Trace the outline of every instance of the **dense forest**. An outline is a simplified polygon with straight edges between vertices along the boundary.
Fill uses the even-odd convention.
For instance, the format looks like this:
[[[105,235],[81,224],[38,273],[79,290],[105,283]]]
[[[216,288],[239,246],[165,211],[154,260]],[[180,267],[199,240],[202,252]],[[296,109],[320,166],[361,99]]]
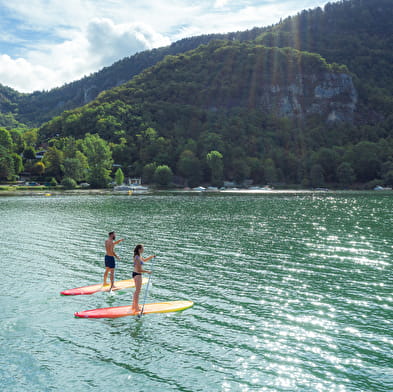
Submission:
[[[327,186],[372,188],[375,184],[393,185],[393,173],[393,10],[390,0],[346,0],[308,11],[304,11],[273,26],[230,35],[197,37],[171,45],[174,54],[164,57],[165,48],[132,56],[133,62],[139,57],[138,74],[130,81],[102,93],[87,105],[63,112],[37,129],[27,129],[17,120],[28,119],[28,96],[6,88],[0,89],[0,109],[3,114],[0,131],[0,177],[11,179],[24,170],[39,178],[69,186],[85,181],[96,187],[106,186],[112,177],[122,180],[124,175],[132,177],[141,176],[144,182],[167,186],[174,180],[175,184],[193,186],[203,184],[221,186],[226,179],[240,184],[244,183],[315,187]],[[94,76],[103,78],[95,94],[102,90],[112,71],[109,67]],[[113,70],[122,65],[129,70],[130,57],[115,64]],[[36,150],[45,150],[43,158],[37,158]],[[31,104],[29,113],[37,113],[37,106]],[[48,113],[39,115],[41,119],[54,111],[50,106]],[[24,115],[18,117],[22,107]]]

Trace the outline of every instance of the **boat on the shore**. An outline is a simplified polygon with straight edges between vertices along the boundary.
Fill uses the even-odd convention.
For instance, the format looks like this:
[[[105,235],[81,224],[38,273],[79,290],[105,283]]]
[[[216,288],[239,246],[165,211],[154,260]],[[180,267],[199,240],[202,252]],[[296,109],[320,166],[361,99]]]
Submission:
[[[378,185],[374,187],[373,190],[376,191],[392,190],[392,188],[390,187],[385,187]]]
[[[115,186],[113,190],[117,192],[130,193],[145,193],[149,192],[149,188],[148,187],[136,184],[132,184],[130,185],[123,185]]]

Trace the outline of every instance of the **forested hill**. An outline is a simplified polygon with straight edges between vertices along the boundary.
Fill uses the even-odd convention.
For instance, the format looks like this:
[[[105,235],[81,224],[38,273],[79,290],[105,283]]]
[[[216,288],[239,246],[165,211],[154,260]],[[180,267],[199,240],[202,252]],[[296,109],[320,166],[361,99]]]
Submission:
[[[214,41],[178,56],[167,56],[163,61],[141,73],[131,81],[111,90],[102,93],[88,105],[62,114],[40,128],[40,140],[52,142],[51,153],[59,161],[61,152],[68,150],[72,140],[86,138],[91,145],[91,133],[109,143],[114,161],[130,176],[142,176],[145,181],[151,181],[156,170],[164,167],[190,185],[206,182],[219,185],[224,178],[240,182],[250,178],[255,183],[321,185],[325,182],[347,184],[355,181],[364,183],[380,177],[393,176],[393,143],[389,137],[391,130],[384,125],[377,128],[355,124],[354,119],[358,99],[355,87],[346,66],[327,63],[320,55],[289,48],[270,48],[251,42]],[[51,160],[46,160],[47,168],[53,166]]]
[[[144,51],[123,59],[89,76],[46,92],[35,92],[31,94],[21,94],[10,88],[0,85],[0,113],[8,115],[3,121],[0,114],[0,125],[8,126],[10,116],[14,116],[14,123],[16,120],[33,126],[37,126],[66,110],[82,106],[96,98],[100,92],[110,89],[130,80],[139,73],[160,61],[167,55],[174,55],[194,49],[215,39],[221,39],[243,41],[255,39],[266,28],[256,28],[247,31],[224,34],[211,34],[187,38],[177,41],[166,47]]]
[[[344,64],[355,77],[354,81],[360,98],[358,114],[363,114],[359,121],[380,121],[381,115],[389,113],[392,107],[393,79],[392,65],[393,59],[393,9],[391,0],[345,0],[327,4],[323,10],[319,8],[302,12],[295,16],[287,18],[278,24],[270,27],[256,28],[242,32],[198,36],[178,41],[169,46],[139,53],[119,61],[109,67],[82,79],[46,92],[37,92],[30,94],[21,94],[0,85],[0,125],[17,124],[17,121],[31,125],[39,125],[64,111],[81,106],[91,101],[101,92],[124,83],[145,69],[159,62],[167,55],[176,55],[196,48],[201,44],[206,44],[215,39],[237,40],[241,42],[255,40],[266,46],[291,47],[304,51],[318,53],[330,63]]]
[[[43,126],[40,131],[41,138],[48,139],[55,135],[79,137],[94,130],[102,137],[109,141],[117,142],[120,135],[134,136],[148,124],[158,130],[161,135],[175,140],[177,136],[197,138],[207,124],[201,124],[189,129],[191,119],[201,117],[205,122],[208,117],[224,116],[243,111],[255,112],[266,118],[287,118],[296,125],[301,126],[312,120],[314,125],[326,124],[332,122],[352,123],[357,100],[357,95],[350,76],[345,66],[329,65],[321,56],[288,48],[268,48],[251,42],[245,43],[225,41],[213,41],[192,51],[176,56],[168,56],[161,62],[138,75],[131,81],[111,90],[102,93],[96,100],[81,108],[66,112]]]

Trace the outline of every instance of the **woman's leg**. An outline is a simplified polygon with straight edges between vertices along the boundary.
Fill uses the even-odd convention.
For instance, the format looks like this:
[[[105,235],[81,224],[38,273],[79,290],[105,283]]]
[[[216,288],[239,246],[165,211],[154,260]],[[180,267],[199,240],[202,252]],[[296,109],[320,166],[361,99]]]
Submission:
[[[142,282],[142,277],[141,275],[137,275],[134,277],[135,287],[135,291],[133,297],[132,311],[137,312],[139,311],[139,295],[141,290]]]

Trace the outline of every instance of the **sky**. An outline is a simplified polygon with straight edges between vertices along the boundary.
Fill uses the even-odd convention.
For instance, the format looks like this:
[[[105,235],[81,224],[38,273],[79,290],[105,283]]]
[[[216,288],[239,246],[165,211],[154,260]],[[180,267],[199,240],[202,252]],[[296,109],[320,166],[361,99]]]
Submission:
[[[0,84],[10,87],[20,92],[28,92],[49,90],[79,79],[112,64],[116,61],[142,51],[164,46],[183,38],[205,34],[242,31],[256,27],[263,27],[277,23],[282,18],[295,15],[302,10],[322,7],[330,1],[323,0],[130,0],[0,0]]]

